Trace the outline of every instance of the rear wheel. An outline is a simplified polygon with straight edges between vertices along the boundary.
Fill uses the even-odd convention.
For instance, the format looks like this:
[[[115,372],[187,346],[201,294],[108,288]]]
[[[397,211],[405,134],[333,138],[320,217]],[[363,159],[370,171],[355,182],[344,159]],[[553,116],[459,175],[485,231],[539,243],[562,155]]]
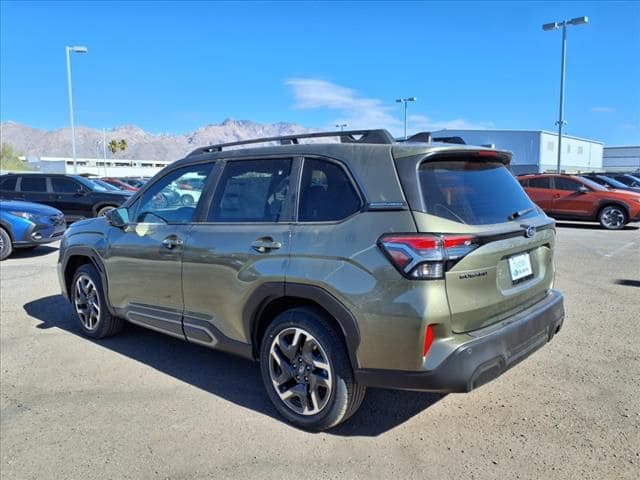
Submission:
[[[344,343],[341,336],[327,319],[323,313],[310,308],[296,308],[280,313],[268,327],[261,344],[260,356],[262,377],[269,396],[277,410],[290,422],[298,427],[308,430],[319,431],[333,427],[353,414],[361,404],[366,388],[355,383]]]
[[[623,228],[627,222],[627,216],[626,211],[622,207],[615,205],[611,205],[605,207],[599,212],[598,219],[600,223],[604,228],[609,229],[615,230]]]
[[[194,203],[194,199],[192,195],[188,194],[184,194],[181,198],[181,202],[183,206],[192,206]]]
[[[8,233],[3,229],[5,228],[0,227],[0,260],[3,260],[9,256],[12,252],[13,248],[11,238]]]
[[[100,276],[95,267],[90,264],[80,265],[73,276],[71,295],[74,308],[81,328],[85,335],[96,339],[107,337],[115,334],[122,330],[124,323],[122,319],[112,316],[108,309]]]

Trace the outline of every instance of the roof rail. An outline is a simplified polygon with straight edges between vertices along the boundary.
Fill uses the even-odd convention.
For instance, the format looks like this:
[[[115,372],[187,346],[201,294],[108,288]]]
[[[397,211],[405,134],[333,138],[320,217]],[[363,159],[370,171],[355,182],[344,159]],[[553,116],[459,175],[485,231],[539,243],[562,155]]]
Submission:
[[[207,146],[196,149],[186,156],[189,157],[204,153],[219,152],[226,148],[236,146],[272,142],[278,142],[282,145],[299,144],[300,139],[331,137],[339,137],[341,143],[381,144],[390,144],[394,143],[394,139],[388,131],[384,129],[375,129],[371,130],[359,130],[305,133],[293,135],[270,137],[246,140]],[[355,137],[360,135],[360,139]]]

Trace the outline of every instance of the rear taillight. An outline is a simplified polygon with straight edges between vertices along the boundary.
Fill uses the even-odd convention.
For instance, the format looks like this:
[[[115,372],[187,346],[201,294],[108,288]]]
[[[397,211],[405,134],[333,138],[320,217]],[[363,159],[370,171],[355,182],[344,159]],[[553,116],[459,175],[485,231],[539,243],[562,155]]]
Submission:
[[[381,237],[378,244],[394,266],[406,277],[412,279],[444,279],[444,273],[448,270],[458,261],[479,246],[477,238],[470,235],[446,235],[390,234]]]

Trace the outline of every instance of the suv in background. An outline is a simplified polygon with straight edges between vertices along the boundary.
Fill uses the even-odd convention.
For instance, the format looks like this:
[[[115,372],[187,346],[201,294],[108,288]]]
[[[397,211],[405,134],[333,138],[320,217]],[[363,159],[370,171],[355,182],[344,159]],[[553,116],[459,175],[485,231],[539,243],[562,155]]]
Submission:
[[[517,177],[518,180],[532,200],[549,215],[557,219],[572,220],[597,221],[606,229],[620,229],[630,222],[640,221],[640,194],[627,191],[609,189],[584,177],[558,174],[536,174]]]
[[[22,174],[8,174],[0,176],[0,198],[10,200],[21,200],[49,205],[63,212],[68,222],[104,215],[108,211],[121,205],[130,197],[131,193],[112,191],[82,176],[74,175],[29,173]]]
[[[493,379],[550,341],[563,325],[563,296],[553,288],[555,224],[530,201],[508,169],[512,154],[486,148],[407,141],[397,143],[385,129],[285,136],[204,147],[167,167],[121,207],[100,218],[70,226],[61,243],[58,267],[61,290],[74,308],[82,332],[95,339],[119,333],[125,320],[184,340],[260,361],[263,383],[276,409],[295,426],[312,430],[325,430],[352,416],[361,404],[367,386],[442,392],[467,392]],[[166,201],[173,188],[188,183],[197,194],[192,205]],[[279,145],[230,150],[226,147],[276,141]],[[322,137],[337,137],[341,143],[302,143]]]
[[[604,174],[628,186],[629,187],[640,188],[640,172],[628,173],[608,173],[608,172]]]

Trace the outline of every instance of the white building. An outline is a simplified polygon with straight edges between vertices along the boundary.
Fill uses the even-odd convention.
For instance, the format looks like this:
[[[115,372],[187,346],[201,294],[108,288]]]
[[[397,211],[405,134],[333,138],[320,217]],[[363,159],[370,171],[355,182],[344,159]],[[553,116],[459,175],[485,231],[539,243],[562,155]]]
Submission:
[[[433,137],[448,137],[457,136],[462,138],[466,144],[480,146],[489,146],[513,152],[512,169],[515,174],[532,173],[539,173],[549,171],[556,171],[558,150],[558,134],[539,130],[447,130],[432,132]],[[561,169],[567,172],[580,172],[598,170],[602,170],[603,152],[603,143],[598,141],[563,135],[562,144],[563,151]]]
[[[631,171],[640,170],[640,146],[615,146],[613,147],[605,147],[603,154],[603,166],[606,171]]]
[[[153,176],[166,166],[173,162],[171,161],[151,160],[109,159],[105,160],[96,158],[76,158],[77,174],[88,174],[106,177],[146,176],[147,177]],[[74,170],[73,159],[66,157],[27,157],[28,164],[36,171],[51,173],[60,173],[73,174]]]

